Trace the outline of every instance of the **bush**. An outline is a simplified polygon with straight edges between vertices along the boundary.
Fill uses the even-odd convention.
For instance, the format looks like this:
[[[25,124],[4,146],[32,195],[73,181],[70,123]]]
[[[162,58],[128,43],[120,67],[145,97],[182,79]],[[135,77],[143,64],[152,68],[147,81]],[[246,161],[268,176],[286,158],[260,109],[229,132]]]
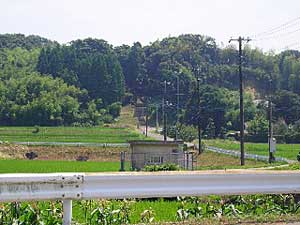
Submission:
[[[129,92],[125,92],[124,96],[122,98],[122,105],[125,106],[130,104],[134,101],[133,100],[134,95],[133,94]]]
[[[180,166],[176,165],[177,164],[167,163],[169,164],[153,165],[148,165],[144,167],[143,171],[153,172],[162,171],[176,171],[181,170]]]
[[[185,142],[191,142],[197,138],[198,136],[198,132],[196,128],[195,127],[181,124],[179,124],[177,128],[178,132],[178,137]],[[174,138],[176,134],[175,132],[176,130],[175,126],[173,126],[168,128],[168,136],[172,138]]]
[[[300,151],[297,155],[297,161],[300,162]]]
[[[111,103],[113,104],[109,105],[107,109],[109,113],[113,118],[117,118],[120,114],[121,108],[122,106],[120,102],[114,102],[116,103]]]
[[[113,122],[113,118],[112,115],[108,114],[104,115],[103,115],[102,119],[104,123],[112,123]]]
[[[300,133],[298,132],[288,132],[285,136],[286,143],[300,143]]]

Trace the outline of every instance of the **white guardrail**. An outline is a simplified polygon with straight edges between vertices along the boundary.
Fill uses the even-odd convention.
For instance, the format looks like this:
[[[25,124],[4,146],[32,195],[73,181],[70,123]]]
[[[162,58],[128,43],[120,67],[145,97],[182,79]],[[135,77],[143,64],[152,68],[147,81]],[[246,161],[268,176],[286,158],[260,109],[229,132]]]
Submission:
[[[270,171],[234,170],[228,171],[213,171],[173,172],[151,173],[136,172],[132,173],[106,173],[88,174],[82,173],[74,174],[70,173],[58,174],[8,174],[0,175],[0,202],[23,201],[56,200],[63,200],[63,225],[70,225],[72,218],[72,200],[91,199],[112,199],[135,198],[162,197],[191,196],[210,195],[210,194],[223,195],[270,193],[268,194],[290,193],[300,193],[300,173],[293,171],[289,172],[281,171],[276,172]]]

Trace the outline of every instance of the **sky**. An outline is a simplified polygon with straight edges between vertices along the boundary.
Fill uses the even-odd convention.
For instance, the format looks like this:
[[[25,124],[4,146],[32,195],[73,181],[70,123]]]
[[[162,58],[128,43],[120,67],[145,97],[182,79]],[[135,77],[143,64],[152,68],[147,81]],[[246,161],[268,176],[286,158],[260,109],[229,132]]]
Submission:
[[[300,0],[294,0],[177,0],[0,0],[0,33],[18,33],[39,35],[62,43],[66,43],[76,39],[80,39],[89,37],[103,39],[115,46],[125,44],[131,45],[137,41],[145,45],[169,36],[176,36],[189,33],[207,35],[215,38],[218,45],[222,47],[228,45],[228,41],[231,37],[235,38],[239,36],[252,37],[259,33],[264,32],[294,19],[300,17]],[[300,20],[296,20],[289,29],[284,29],[279,32],[261,39],[256,39],[250,42],[252,46],[259,47],[265,51],[274,50],[281,50],[287,48],[300,48]]]

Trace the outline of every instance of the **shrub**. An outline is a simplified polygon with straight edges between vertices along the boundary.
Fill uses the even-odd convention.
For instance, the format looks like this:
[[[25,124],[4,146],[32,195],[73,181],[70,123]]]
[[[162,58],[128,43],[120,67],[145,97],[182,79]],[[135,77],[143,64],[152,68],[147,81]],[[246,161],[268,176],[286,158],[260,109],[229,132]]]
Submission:
[[[148,165],[144,167],[143,171],[153,172],[162,171],[176,171],[181,170],[180,166],[176,165],[177,164],[167,163],[169,164],[153,165]]]
[[[121,108],[122,106],[120,102],[115,102],[108,106],[108,111],[110,115],[114,118],[118,117],[120,114]]]

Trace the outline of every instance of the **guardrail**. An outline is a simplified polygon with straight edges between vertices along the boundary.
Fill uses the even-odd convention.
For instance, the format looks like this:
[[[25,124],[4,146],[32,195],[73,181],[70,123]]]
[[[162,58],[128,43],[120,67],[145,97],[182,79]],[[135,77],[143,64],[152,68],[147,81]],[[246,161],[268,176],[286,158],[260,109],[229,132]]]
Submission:
[[[207,146],[207,150],[212,151],[218,153],[230,155],[236,157],[240,157],[240,152],[236,150],[229,150],[216,147],[211,146]],[[264,161],[268,162],[269,160],[269,156],[260,155],[254,154],[245,153],[245,158],[248,159],[252,159],[260,161]],[[293,163],[297,162],[296,160],[292,160],[281,157],[276,157],[275,160],[277,162],[282,162]]]
[[[74,174],[70,173],[58,174],[10,174],[0,175],[0,202],[21,201],[58,200],[63,201],[63,225],[70,225],[72,218],[72,200],[91,199],[112,199],[135,198],[162,197],[191,196],[195,196],[215,194],[220,195],[270,193],[268,194],[291,193],[300,193],[300,172],[286,172],[229,170],[231,171],[190,172],[136,173],[108,173],[88,174],[82,173]]]

